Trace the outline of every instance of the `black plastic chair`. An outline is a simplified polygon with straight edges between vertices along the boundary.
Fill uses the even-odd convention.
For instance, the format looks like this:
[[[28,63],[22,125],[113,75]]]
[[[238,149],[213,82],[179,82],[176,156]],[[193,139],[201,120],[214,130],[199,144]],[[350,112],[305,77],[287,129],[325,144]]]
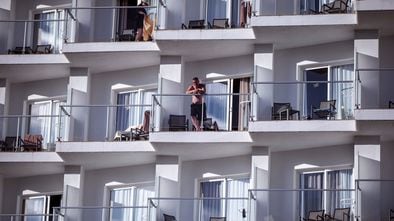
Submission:
[[[0,145],[1,151],[14,151],[17,145],[17,141],[18,141],[17,137],[9,136],[7,136],[4,141],[0,141]]]
[[[285,119],[287,120],[295,114],[297,114],[298,119],[300,118],[299,115],[300,112],[297,110],[295,110],[292,108],[290,103],[274,103],[272,109],[272,120],[280,120]]]
[[[186,115],[171,115],[170,114],[168,123],[169,125],[169,131],[188,131],[189,127],[189,123],[187,117],[186,119]]]
[[[229,21],[228,23],[229,19],[227,18],[222,18],[220,19],[213,19],[212,24],[208,22],[208,24],[209,28],[214,29],[224,29],[229,28]]]
[[[349,207],[347,208],[335,208],[333,216],[331,216],[327,214],[324,217],[326,218],[323,220],[328,221],[350,221],[350,209]]]
[[[176,221],[176,217],[171,215],[168,215],[163,213],[164,219],[164,221]]]
[[[201,20],[190,20],[188,26],[187,26],[184,24],[182,24],[182,29],[204,29],[205,27],[205,20],[203,19]]]
[[[314,211],[309,211],[308,216],[307,218],[300,218],[300,221],[324,221],[324,210],[318,210]]]
[[[312,107],[312,113],[318,117],[320,119],[330,119],[336,115],[336,100],[330,100],[328,101],[324,101],[320,102],[320,106],[321,107],[317,108]]]

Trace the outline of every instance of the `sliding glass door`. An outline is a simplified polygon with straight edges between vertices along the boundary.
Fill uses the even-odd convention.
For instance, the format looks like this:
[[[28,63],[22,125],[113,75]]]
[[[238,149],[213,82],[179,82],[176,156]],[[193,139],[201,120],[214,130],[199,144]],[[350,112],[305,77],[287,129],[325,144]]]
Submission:
[[[220,130],[227,130],[229,127],[229,117],[230,111],[229,106],[230,100],[230,96],[226,95],[226,94],[230,93],[230,80],[224,80],[222,81],[214,82],[206,84],[206,88],[207,94],[204,98],[206,104],[207,112],[207,117],[212,118],[212,122],[216,122]],[[210,94],[224,94],[224,95],[208,95]]]

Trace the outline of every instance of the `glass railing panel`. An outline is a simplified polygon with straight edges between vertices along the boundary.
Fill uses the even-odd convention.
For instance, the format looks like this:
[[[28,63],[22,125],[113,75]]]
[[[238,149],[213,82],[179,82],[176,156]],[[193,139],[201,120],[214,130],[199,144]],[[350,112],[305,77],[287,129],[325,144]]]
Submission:
[[[118,206],[116,207],[59,207],[53,209],[53,221],[81,220],[92,220],[115,221],[149,221],[148,206]]]
[[[250,94],[239,94],[235,93],[229,94],[208,94],[198,95],[198,100],[194,95],[186,94],[160,94],[154,95],[154,103],[153,107],[155,111],[154,127],[154,131],[247,131],[250,115],[251,105]]]
[[[46,16],[42,19],[26,20],[6,20],[0,21],[0,24],[3,28],[14,35],[11,48],[2,48],[1,54],[56,54],[61,53],[64,42],[72,42],[74,39],[76,23],[75,17],[69,16],[68,10],[62,9],[53,10],[50,16]]]
[[[254,120],[260,121],[277,120],[312,120],[316,119],[323,120],[343,120],[354,119],[354,110],[356,106],[355,88],[354,79],[350,80],[326,81],[287,81],[265,82],[253,82],[253,103],[252,105]]]
[[[232,198],[154,198],[150,199],[154,208],[155,208],[157,220],[160,220],[166,216],[172,216],[176,218],[176,220],[183,221],[193,220],[198,221],[210,221],[214,217],[221,218],[225,218],[225,220],[234,221],[240,221],[247,220],[247,214],[249,213],[248,206],[248,198],[243,198],[241,197],[237,198]]]
[[[54,115],[4,115],[0,117],[7,126],[7,134],[2,140],[2,146],[5,151],[55,151],[55,145],[58,140],[65,136],[65,123],[68,116]]]
[[[335,209],[346,208],[349,214],[350,218],[353,218],[355,213],[355,189],[263,189],[259,190],[250,190],[250,202],[252,214],[250,214],[250,221],[261,220],[301,220],[311,218],[312,214],[321,216],[321,218],[329,215],[333,216]]]
[[[150,125],[152,121],[151,104],[121,104],[117,105],[61,105],[61,115],[64,115],[68,117],[68,121],[65,122],[66,127],[66,137],[60,141],[72,141],[76,142],[87,141],[121,141],[144,140],[148,140]]]

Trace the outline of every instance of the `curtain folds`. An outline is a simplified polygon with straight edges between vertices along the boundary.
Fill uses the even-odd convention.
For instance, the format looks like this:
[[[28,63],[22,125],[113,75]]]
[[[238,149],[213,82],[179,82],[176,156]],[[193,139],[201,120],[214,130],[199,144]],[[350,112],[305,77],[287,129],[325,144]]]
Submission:
[[[355,106],[354,100],[354,96],[353,91],[354,91],[354,87],[353,83],[334,83],[332,86],[332,92],[333,90],[332,99],[336,100],[337,115],[336,118],[339,119],[353,119],[353,110]],[[332,76],[332,81],[354,81],[354,66],[352,63],[351,65],[337,66],[331,68]]]

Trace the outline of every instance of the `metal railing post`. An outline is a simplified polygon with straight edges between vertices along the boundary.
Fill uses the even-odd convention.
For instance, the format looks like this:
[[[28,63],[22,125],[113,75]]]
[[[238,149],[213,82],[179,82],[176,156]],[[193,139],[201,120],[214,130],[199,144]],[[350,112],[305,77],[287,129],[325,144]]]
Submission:
[[[16,149],[19,150],[20,145],[19,141],[20,137],[20,118],[18,115],[17,120],[17,129],[16,144]]]
[[[106,133],[105,141],[108,141],[109,139],[109,111],[110,107],[108,106],[107,105],[106,112],[106,131],[105,135]]]
[[[24,30],[23,45],[22,54],[25,54],[26,43],[27,39],[26,40],[27,36],[27,21],[24,21]]]

